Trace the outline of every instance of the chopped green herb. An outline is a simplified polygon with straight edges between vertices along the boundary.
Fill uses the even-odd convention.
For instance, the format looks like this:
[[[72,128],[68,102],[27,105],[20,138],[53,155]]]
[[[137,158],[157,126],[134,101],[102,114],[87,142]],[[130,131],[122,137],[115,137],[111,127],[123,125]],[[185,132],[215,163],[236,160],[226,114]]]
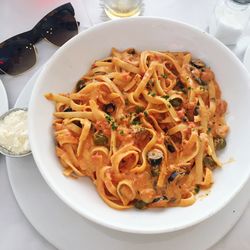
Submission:
[[[144,209],[146,207],[147,203],[142,200],[136,200],[134,204],[134,207],[138,209]]]
[[[193,89],[189,86],[188,89],[189,90]]]
[[[112,130],[116,130],[118,126],[117,125],[116,123],[110,115],[105,115],[105,118],[110,125],[111,123],[111,128]]]
[[[161,76],[166,79],[168,76],[167,74],[162,74]]]
[[[198,194],[200,190],[200,186],[198,185],[196,185],[194,189],[195,194]]]
[[[125,134],[123,130],[120,130],[119,133],[120,135],[124,135]]]
[[[171,105],[170,104],[166,105],[169,107],[167,108],[171,108]]]
[[[157,94],[153,92],[151,95],[151,96],[155,97],[156,95]]]
[[[105,115],[105,118],[109,124],[112,120],[112,117],[109,115]]]
[[[169,95],[165,95],[161,97],[164,98],[166,101],[169,97]]]
[[[118,126],[117,125],[114,121],[111,123],[111,128],[112,130],[116,130]]]
[[[214,97],[213,96],[210,100],[214,102],[216,101],[216,98]]]
[[[127,99],[125,99],[125,105],[127,106],[129,104],[129,100]]]
[[[135,112],[138,114],[142,112],[144,109],[143,107],[137,106],[135,108]]]
[[[152,88],[154,85],[154,83],[152,79],[151,79],[147,82],[146,87],[148,89],[152,89]]]
[[[207,91],[207,87],[205,86],[200,86],[200,90],[203,91]]]
[[[211,130],[211,128],[209,126],[207,132],[208,134]]]
[[[145,117],[148,117],[149,115],[147,111],[145,111],[143,112]]]

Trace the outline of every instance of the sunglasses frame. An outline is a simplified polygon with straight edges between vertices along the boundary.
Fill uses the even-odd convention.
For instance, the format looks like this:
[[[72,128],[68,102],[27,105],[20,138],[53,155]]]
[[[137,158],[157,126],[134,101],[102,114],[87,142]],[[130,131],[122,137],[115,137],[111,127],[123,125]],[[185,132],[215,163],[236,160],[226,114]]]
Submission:
[[[9,38],[1,43],[0,44],[0,49],[5,46],[7,46],[11,43],[18,42],[18,40],[21,40],[26,39],[30,46],[32,46],[35,54],[35,62],[31,67],[26,70],[22,72],[17,74],[12,74],[14,75],[18,75],[23,73],[30,69],[36,64],[38,53],[35,44],[43,39],[57,46],[58,46],[43,36],[42,32],[49,32],[49,31],[43,28],[43,24],[47,22],[49,19],[53,19],[56,15],[62,11],[67,11],[72,14],[72,16],[76,22],[77,32],[78,34],[78,26],[81,24],[75,20],[75,12],[73,7],[71,3],[70,2],[65,4],[64,4],[56,8],[44,16],[31,30],[21,33],[10,38]],[[3,70],[0,67],[0,74],[2,74],[13,75],[7,73]]]

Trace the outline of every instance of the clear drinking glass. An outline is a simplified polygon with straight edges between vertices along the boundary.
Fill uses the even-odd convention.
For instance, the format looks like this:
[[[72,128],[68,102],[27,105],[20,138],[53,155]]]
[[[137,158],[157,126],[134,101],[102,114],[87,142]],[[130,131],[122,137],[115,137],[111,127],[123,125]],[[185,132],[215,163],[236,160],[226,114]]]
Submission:
[[[125,17],[138,16],[141,12],[142,4],[142,0],[103,0],[104,5],[104,9],[108,17],[109,17],[112,19],[121,18]]]

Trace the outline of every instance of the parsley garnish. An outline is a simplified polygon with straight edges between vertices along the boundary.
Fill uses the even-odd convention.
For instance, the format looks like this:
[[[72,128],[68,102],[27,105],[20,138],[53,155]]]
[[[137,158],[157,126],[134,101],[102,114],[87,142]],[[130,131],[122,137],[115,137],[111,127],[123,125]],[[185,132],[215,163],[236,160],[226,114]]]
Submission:
[[[200,189],[200,186],[198,185],[196,185],[194,189],[195,194],[199,193]]]
[[[143,107],[137,106],[135,108],[135,112],[138,114],[142,112],[144,109]]]
[[[156,95],[156,93],[154,92],[148,92],[148,95],[152,95],[150,96],[155,97]]]
[[[120,135],[124,135],[124,131],[122,130],[120,130],[119,133]]]
[[[170,95],[166,95],[161,97],[164,98],[166,100],[168,100],[169,96]]]
[[[161,74],[162,77],[166,79],[168,76],[167,74]]]
[[[127,99],[125,99],[125,105],[127,106],[129,104],[129,100]]]
[[[145,117],[148,117],[149,115],[147,111],[145,111],[143,112]]]
[[[109,124],[110,122],[111,124],[112,118],[110,115],[105,115],[105,118]]]
[[[118,126],[117,125],[114,121],[111,123],[111,128],[112,130],[116,130]]]
[[[110,125],[111,125],[111,129],[114,130],[116,130],[118,126],[117,125],[113,118],[109,115],[105,115],[105,118]]]

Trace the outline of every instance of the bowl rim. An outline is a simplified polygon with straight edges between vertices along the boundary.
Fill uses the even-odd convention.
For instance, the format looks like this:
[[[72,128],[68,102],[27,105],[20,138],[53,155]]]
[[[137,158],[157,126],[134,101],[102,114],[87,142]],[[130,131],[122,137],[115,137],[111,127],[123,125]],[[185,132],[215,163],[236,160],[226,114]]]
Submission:
[[[85,218],[99,225],[115,230],[128,233],[143,234],[154,234],[169,233],[189,228],[211,217],[225,207],[240,191],[249,179],[250,175],[250,170],[247,175],[246,175],[241,178],[241,182],[235,187],[230,196],[214,208],[208,213],[199,217],[191,222],[187,222],[175,227],[156,229],[146,228],[136,229],[132,227],[122,227],[108,221],[102,220],[91,213],[86,213],[79,209],[73,202],[60,192],[57,186],[52,179],[48,177],[47,173],[43,167],[43,162],[36,151],[32,149],[32,153],[37,166],[41,174],[48,185],[53,191],[65,204]],[[242,63],[239,58],[235,56],[231,50],[210,34],[199,28],[181,21],[175,20],[170,18],[147,16],[141,16],[137,17],[133,17],[122,19],[111,20],[106,22],[97,24],[81,32],[67,42],[57,50],[42,69],[37,78],[31,96],[29,104],[29,114],[33,110],[31,105],[35,99],[36,87],[42,85],[40,80],[46,71],[54,62],[60,54],[78,40],[87,35],[101,28],[112,25],[114,23],[120,23],[133,22],[137,20],[149,20],[161,22],[166,22],[179,25],[199,34],[204,36],[213,43],[228,54],[242,70],[249,79],[248,83],[250,87],[250,77],[249,73]],[[28,115],[28,120],[29,134],[31,149],[34,148],[36,143],[35,136],[32,136],[32,115]]]

